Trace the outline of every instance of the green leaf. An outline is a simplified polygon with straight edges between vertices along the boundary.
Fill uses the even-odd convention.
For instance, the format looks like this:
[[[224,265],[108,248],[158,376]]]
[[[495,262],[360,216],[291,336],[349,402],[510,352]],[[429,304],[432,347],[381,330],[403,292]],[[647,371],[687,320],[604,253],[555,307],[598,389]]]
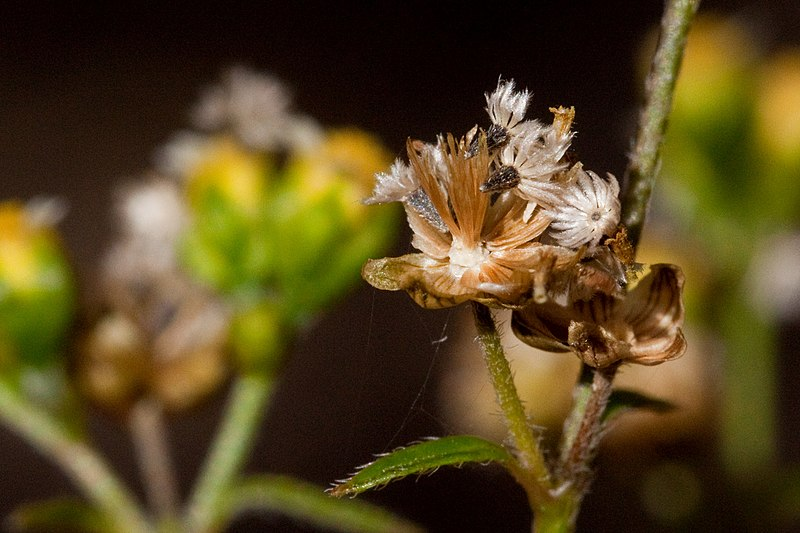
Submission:
[[[113,525],[101,511],[80,500],[62,498],[25,505],[18,508],[7,518],[6,525],[12,531],[53,531],[83,533],[111,533],[115,531]]]
[[[258,475],[248,478],[230,489],[214,530],[224,528],[236,515],[253,510],[275,512],[323,529],[351,533],[416,533],[422,531],[420,527],[370,503],[353,500],[338,500],[330,497],[321,487],[286,476],[266,475]]]
[[[644,409],[659,413],[665,413],[673,410],[677,407],[668,401],[652,398],[644,394],[634,391],[621,389],[617,389],[612,392],[608,405],[603,415],[603,420],[607,421],[631,409]]]
[[[370,489],[382,486],[412,474],[422,474],[431,472],[442,466],[459,466],[466,462],[486,463],[490,462],[507,463],[514,460],[512,455],[500,445],[474,436],[452,436],[433,440],[429,440],[393,451],[360,468],[358,472],[329,491],[334,496],[355,495]]]

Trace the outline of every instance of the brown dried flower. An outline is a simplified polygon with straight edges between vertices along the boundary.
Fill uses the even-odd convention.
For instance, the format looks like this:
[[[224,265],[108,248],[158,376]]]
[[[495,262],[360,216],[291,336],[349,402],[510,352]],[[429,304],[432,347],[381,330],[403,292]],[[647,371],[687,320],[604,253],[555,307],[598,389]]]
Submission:
[[[588,242],[570,246],[560,246],[557,229],[550,226],[564,214],[558,208],[570,200],[563,197],[566,178],[559,177],[569,166],[565,158],[572,136],[570,131],[574,110],[557,108],[552,126],[524,118],[530,96],[527,91],[515,92],[513,82],[501,80],[494,92],[485,96],[491,125],[487,130],[474,129],[459,141],[451,135],[439,137],[437,144],[408,141],[408,163],[397,160],[388,173],[379,173],[373,194],[365,203],[403,202],[414,235],[412,245],[423,253],[370,261],[362,269],[363,277],[375,287],[387,290],[406,290],[420,306],[430,308],[449,307],[471,299],[494,306],[517,307],[530,299],[545,300],[557,273],[567,273],[585,254],[584,244],[595,244],[600,234],[584,232]]]
[[[574,351],[585,364],[599,369],[620,362],[654,365],[680,357],[685,352],[686,342],[681,330],[684,314],[682,291],[684,280],[681,270],[674,265],[658,264],[651,266],[649,273],[640,279],[636,285],[621,296],[613,295],[598,291],[590,299],[577,299],[563,305],[551,300],[542,304],[534,303],[513,314],[512,327],[517,337],[532,346],[549,351]]]
[[[186,221],[184,207],[177,188],[171,181],[152,179],[137,185],[130,185],[121,196],[118,209],[122,225],[119,239],[106,258],[101,280],[103,291],[103,312],[85,337],[75,368],[80,391],[101,407],[124,415],[139,398],[156,398],[169,411],[181,411],[193,406],[219,388],[229,374],[230,364],[226,348],[230,318],[227,306],[217,297],[188,278],[177,262],[177,244]]]
[[[423,253],[367,261],[362,271],[364,278],[375,287],[387,290],[406,290],[419,305],[428,308],[449,307],[468,300],[478,301],[491,305],[518,305],[530,297],[542,264],[551,264],[553,268],[564,268],[577,262],[576,251],[543,244],[537,240],[552,221],[539,208],[526,223],[522,215],[528,203],[507,191],[494,198],[479,189],[488,177],[490,159],[485,136],[480,132],[475,156],[465,157],[466,141],[457,142],[450,134],[434,145],[412,141],[408,143],[409,167],[398,161],[392,168],[392,178],[380,176],[373,202],[401,194],[410,226],[414,232],[412,244]],[[394,185],[394,191],[380,183]]]
[[[435,145],[408,140],[408,164],[398,159],[387,173],[379,173],[373,194],[365,203],[403,202],[413,234],[412,245],[422,253],[368,261],[361,271],[364,278],[378,289],[407,291],[418,304],[427,308],[449,307],[470,300],[497,307],[514,308],[513,327],[518,337],[528,344],[552,351],[575,351],[586,364],[600,368],[622,361],[652,365],[680,356],[686,347],[683,335],[682,272],[675,266],[657,265],[631,289],[627,278],[639,270],[624,228],[620,227],[619,185],[613,175],[603,178],[579,164],[570,165],[565,156],[572,139],[573,108],[551,108],[555,116],[552,125],[524,119],[530,93],[514,91],[513,82],[500,81],[495,92],[485,95],[491,126],[485,130],[476,127],[462,139],[442,135]]]

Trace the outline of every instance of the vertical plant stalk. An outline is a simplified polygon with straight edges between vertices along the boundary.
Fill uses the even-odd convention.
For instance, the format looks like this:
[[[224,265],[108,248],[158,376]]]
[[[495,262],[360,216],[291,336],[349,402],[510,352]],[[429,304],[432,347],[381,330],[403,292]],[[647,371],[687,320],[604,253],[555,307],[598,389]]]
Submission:
[[[620,364],[613,364],[605,368],[595,369],[584,365],[579,383],[576,387],[573,411],[565,423],[558,473],[559,480],[569,485],[579,499],[583,497],[591,482],[592,471],[591,465],[596,455],[603,429],[603,416],[612,393],[612,383]]]
[[[482,304],[473,301],[473,312],[478,335],[478,339],[496,396],[499,405],[503,413],[512,441],[518,453],[518,458],[523,471],[531,479],[518,479],[526,490],[534,508],[545,500],[551,483],[550,474],[541,449],[530,424],[514,383],[512,373],[501,342],[501,338],[489,308]]]
[[[659,41],[645,85],[645,104],[640,114],[636,137],[625,175],[626,189],[622,199],[621,221],[627,228],[630,241],[635,249],[640,240],[649,203],[660,165],[660,153],[672,104],[672,99],[690,25],[699,6],[699,0],[668,0],[662,17]],[[612,392],[612,383],[619,365],[613,365],[604,369],[590,369],[584,366],[574,393],[573,410],[566,421],[562,439],[558,472],[558,482],[565,492],[556,503],[567,506],[571,503],[573,514],[568,525],[549,518],[557,513],[545,514],[547,531],[569,531],[573,528],[581,500],[591,484],[592,466],[603,429],[603,416]]]
[[[627,227],[630,240],[634,247],[638,245],[643,227],[650,198],[660,166],[660,153],[672,103],[672,98],[690,26],[701,0],[668,0],[662,17],[659,41],[645,85],[645,104],[640,114],[635,142],[625,174],[626,189],[622,199],[622,222]]]
[[[558,463],[564,465],[576,439],[590,398],[592,393],[593,369],[586,364],[582,364],[579,378],[573,390],[572,409],[570,413],[564,422],[563,429],[559,445],[560,455]]]
[[[187,532],[205,533],[216,523],[225,506],[225,496],[233,481],[238,476],[251,449],[273,387],[273,379],[264,376],[254,375],[241,375],[234,384],[222,422],[189,501],[186,517]]]
[[[163,410],[159,402],[151,399],[141,399],[134,405],[129,416],[128,424],[132,437],[149,504],[160,522],[166,524],[176,523],[179,499],[174,468],[171,462]]]
[[[0,382],[0,418],[15,432],[24,438],[46,457],[58,464],[77,486],[113,523],[117,532],[146,533],[152,530],[151,526],[132,495],[98,454],[83,442],[72,436],[46,412],[24,399],[5,383]]]

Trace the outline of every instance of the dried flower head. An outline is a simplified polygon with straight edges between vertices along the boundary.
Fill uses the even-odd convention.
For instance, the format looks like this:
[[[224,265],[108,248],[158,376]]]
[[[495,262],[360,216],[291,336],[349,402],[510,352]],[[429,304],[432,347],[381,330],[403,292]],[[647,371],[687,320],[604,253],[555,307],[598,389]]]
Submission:
[[[551,109],[555,116],[552,126],[524,118],[530,97],[528,91],[515,92],[513,81],[500,81],[495,91],[486,95],[490,126],[487,130],[475,128],[459,141],[451,135],[441,136],[436,144],[408,141],[408,163],[398,159],[387,173],[378,173],[373,194],[365,203],[402,202],[414,235],[412,245],[423,253],[371,261],[363,269],[364,278],[379,289],[406,290],[424,307],[444,307],[470,300],[510,307],[524,305],[527,300],[545,301],[563,292],[574,282],[576,266],[582,259],[589,260],[597,253],[603,234],[612,234],[618,222],[619,205],[595,221],[593,210],[584,217],[594,224],[589,230],[569,219],[590,209],[587,202],[606,207],[616,189],[604,189],[579,167],[569,173],[565,156],[573,135],[570,130],[574,115],[574,108]],[[552,227],[554,219],[560,226]]]
[[[384,198],[396,198],[404,204],[410,226],[414,231],[413,245],[423,253],[368,261],[362,272],[366,280],[378,288],[390,290],[407,290],[421,306],[431,308],[452,306],[470,299],[500,305],[515,305],[530,297],[537,267],[547,260],[560,267],[577,261],[576,254],[571,251],[541,244],[537,239],[551,222],[540,210],[526,224],[521,217],[526,203],[510,193],[505,193],[495,198],[479,191],[489,172],[489,155],[485,137],[481,133],[476,156],[465,157],[465,141],[458,142],[451,136],[441,137],[436,145],[412,141],[408,143],[409,167],[401,162],[395,163],[390,174],[380,176],[376,194],[367,202],[377,202]],[[420,184],[416,190],[408,191],[416,183]],[[384,191],[396,191],[392,196]]]
[[[565,177],[567,182],[559,189],[560,201],[554,202],[545,211],[553,219],[548,233],[559,245],[571,248],[576,248],[586,245],[592,248],[596,247],[604,236],[611,236],[619,223],[620,215],[619,186],[613,175],[608,175],[609,180],[604,180],[592,171],[584,171],[580,162],[572,167]]]
[[[168,410],[179,411],[195,405],[218,388],[228,375],[230,363],[226,347],[230,317],[228,309],[219,300],[178,273],[164,273],[157,277],[144,277],[134,286],[121,284],[123,280],[106,280],[109,291],[109,309],[86,336],[75,366],[79,385],[83,394],[102,407],[123,414],[141,397],[157,398]]]
[[[550,126],[525,118],[530,96],[527,91],[516,92],[512,81],[500,81],[495,91],[486,96],[491,124],[488,129],[475,128],[460,139],[448,134],[432,144],[408,140],[408,163],[398,159],[387,173],[378,173],[373,194],[365,203],[402,202],[413,233],[412,245],[422,253],[368,261],[361,271],[364,278],[378,289],[407,291],[418,304],[427,308],[448,307],[471,299],[492,306],[514,308],[513,326],[518,337],[530,345],[555,351],[573,350],[589,365],[600,368],[621,361],[653,365],[679,356],[684,352],[682,291],[683,277],[677,266],[655,265],[650,274],[630,286],[628,278],[638,270],[624,227],[620,226],[619,184],[611,174],[605,179],[565,158],[573,138],[574,108],[551,108],[555,118]]]
[[[681,270],[673,265],[657,264],[631,290],[619,297],[598,291],[589,299],[577,299],[564,305],[551,301],[541,304],[534,303],[513,313],[512,326],[517,337],[532,346],[549,351],[574,351],[585,364],[599,369],[620,362],[654,365],[682,356],[687,346],[681,330],[684,314],[682,291],[684,280]]]

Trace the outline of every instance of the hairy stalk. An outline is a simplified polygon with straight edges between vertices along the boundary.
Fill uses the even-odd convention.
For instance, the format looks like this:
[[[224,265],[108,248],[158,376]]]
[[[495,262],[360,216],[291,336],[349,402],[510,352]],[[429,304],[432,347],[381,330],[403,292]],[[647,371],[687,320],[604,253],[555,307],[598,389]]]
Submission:
[[[596,455],[603,429],[603,416],[612,392],[612,383],[620,364],[613,364],[604,368],[590,370],[591,384],[587,389],[583,378],[576,389],[582,392],[582,398],[576,402],[574,411],[567,422],[575,425],[571,428],[565,427],[565,435],[564,446],[559,464],[558,476],[561,481],[569,484],[579,499],[587,491],[591,482],[592,472],[591,465]],[[585,367],[581,378],[587,374]]]
[[[668,0],[662,17],[660,38],[645,85],[645,104],[640,114],[636,137],[625,175],[626,190],[623,195],[621,220],[627,228],[630,241],[635,248],[639,243],[650,199],[660,165],[660,152],[672,103],[672,99],[690,25],[699,5],[699,0]],[[561,445],[557,481],[563,492],[552,503],[556,510],[540,513],[541,531],[572,531],[581,501],[592,481],[592,464],[603,430],[603,416],[612,392],[612,383],[619,365],[615,364],[603,369],[591,369],[584,366],[578,383],[575,388],[573,409],[565,424]],[[566,524],[561,517],[567,512],[573,513]]]
[[[115,530],[120,532],[145,533],[152,531],[151,526],[132,495],[98,454],[83,442],[71,435],[45,411],[27,401],[5,383],[0,380],[0,416],[9,428],[24,438],[45,456],[60,466],[82,492],[88,498],[112,521]]]
[[[217,519],[225,504],[225,496],[236,476],[238,476],[251,448],[272,389],[273,379],[256,375],[243,375],[237,379],[231,392],[224,418],[188,504],[186,519],[188,532],[205,533]]]
[[[515,474],[519,481],[525,487],[535,511],[535,507],[547,498],[547,492],[550,487],[550,473],[538,442],[534,434],[515,386],[512,373],[501,343],[501,338],[489,308],[482,304],[473,301],[473,309],[479,342],[495,393],[510,433],[512,443],[516,449],[522,470],[530,479],[522,479],[522,473]]]
[[[159,522],[166,527],[176,522],[179,499],[174,469],[170,459],[163,409],[159,402],[151,399],[144,399],[137,402],[131,411],[128,423],[149,503]]]
[[[573,390],[573,398],[572,409],[569,415],[564,422],[563,426],[563,430],[559,447],[560,453],[559,464],[565,464],[576,440],[578,436],[592,392],[592,384],[594,376],[593,368],[587,365],[582,364],[580,376]]]
[[[672,98],[684,50],[689,27],[701,0],[668,0],[661,22],[661,32],[659,41],[645,85],[645,103],[639,117],[638,128],[635,142],[625,174],[626,189],[622,199],[622,222],[627,227],[630,240],[634,247],[638,245],[643,227],[650,198],[658,172],[660,163],[660,152],[672,103]]]

